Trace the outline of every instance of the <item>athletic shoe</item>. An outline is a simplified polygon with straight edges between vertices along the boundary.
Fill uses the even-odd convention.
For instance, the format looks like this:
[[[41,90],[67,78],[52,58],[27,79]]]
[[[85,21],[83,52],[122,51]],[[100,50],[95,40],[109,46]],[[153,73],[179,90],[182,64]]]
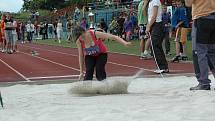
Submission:
[[[206,85],[198,84],[197,86],[189,88],[191,89],[189,90],[211,90],[210,85]]]
[[[153,71],[158,74],[165,73],[169,73],[169,69],[160,69],[162,70],[158,69],[157,70]]]
[[[181,56],[179,55],[175,56],[171,61],[173,63],[178,62],[178,64],[181,59]]]
[[[13,50],[10,50],[6,53],[10,54],[13,54]]]
[[[181,58],[183,61],[187,61],[188,59],[188,57],[183,55],[182,57],[181,55]]]
[[[3,49],[2,51],[1,49],[2,53],[5,53],[7,51]]]
[[[143,59],[150,59],[154,57],[149,54],[151,53],[144,53],[142,56]]]

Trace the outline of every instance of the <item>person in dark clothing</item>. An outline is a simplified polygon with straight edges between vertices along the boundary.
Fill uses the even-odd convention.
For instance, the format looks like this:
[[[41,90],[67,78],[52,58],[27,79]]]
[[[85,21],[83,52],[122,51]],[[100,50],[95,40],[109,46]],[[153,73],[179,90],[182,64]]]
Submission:
[[[121,14],[117,21],[118,25],[118,33],[121,38],[123,34],[123,27],[125,19],[123,15],[123,13],[121,13]]]
[[[192,41],[193,61],[195,73],[198,83],[199,84],[195,86],[190,88],[190,90],[211,90],[211,81],[208,77],[209,75],[209,71],[208,67],[209,67],[214,77],[215,77],[215,1],[213,0],[185,0],[186,5],[188,6],[192,6],[192,17],[193,21],[192,30]]]
[[[100,22],[101,29],[103,29],[106,33],[108,29],[108,27],[103,17]]]
[[[164,27],[164,32],[163,30],[164,36],[165,49],[165,53],[166,55],[170,54],[170,44],[169,31],[171,22],[171,18],[169,17],[171,17],[169,13],[167,11],[167,7],[163,5],[163,7],[162,20]]]
[[[44,39],[48,39],[48,24],[45,20],[44,27],[44,32],[45,30],[44,35]]]

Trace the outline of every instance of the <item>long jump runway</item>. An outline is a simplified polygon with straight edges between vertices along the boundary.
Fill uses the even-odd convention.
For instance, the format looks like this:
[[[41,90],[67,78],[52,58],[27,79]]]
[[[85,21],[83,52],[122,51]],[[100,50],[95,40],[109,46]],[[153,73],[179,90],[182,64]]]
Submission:
[[[64,80],[77,80],[79,73],[78,54],[77,49],[71,48],[65,48],[57,46],[53,46],[37,44],[19,44],[18,52],[11,54],[0,53],[0,83],[7,83],[30,82],[41,82],[49,80],[55,80],[59,81]],[[145,77],[160,76],[152,72],[156,67],[154,60],[142,60],[137,56],[124,54],[114,53],[109,53],[108,58],[108,63],[106,66],[107,76],[132,76],[136,74],[139,70],[143,70],[139,77]],[[164,76],[189,75],[193,75],[193,65],[189,61],[185,63],[169,63],[170,73],[164,75]],[[36,52],[38,54],[32,54],[32,52]]]

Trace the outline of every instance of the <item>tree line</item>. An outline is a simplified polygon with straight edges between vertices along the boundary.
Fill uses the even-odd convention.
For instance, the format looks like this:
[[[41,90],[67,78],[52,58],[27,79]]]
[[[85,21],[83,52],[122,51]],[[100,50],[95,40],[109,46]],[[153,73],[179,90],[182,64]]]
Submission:
[[[25,11],[36,11],[40,9],[45,10],[51,10],[49,11],[56,9],[60,9],[68,6],[73,4],[82,5],[86,4],[93,1],[94,0],[23,0],[24,2],[22,10]]]

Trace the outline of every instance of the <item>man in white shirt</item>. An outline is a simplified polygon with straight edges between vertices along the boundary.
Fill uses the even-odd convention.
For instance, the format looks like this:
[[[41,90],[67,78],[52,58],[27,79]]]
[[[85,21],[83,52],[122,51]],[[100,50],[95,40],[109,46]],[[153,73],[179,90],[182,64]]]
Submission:
[[[163,36],[163,32],[162,15],[162,6],[160,0],[150,0],[148,7],[148,23],[146,27],[146,33],[150,35],[151,37],[152,45],[152,49],[155,59],[156,63],[158,67],[158,69],[153,72],[158,73],[167,73],[169,72],[168,65],[164,52],[162,46]]]

